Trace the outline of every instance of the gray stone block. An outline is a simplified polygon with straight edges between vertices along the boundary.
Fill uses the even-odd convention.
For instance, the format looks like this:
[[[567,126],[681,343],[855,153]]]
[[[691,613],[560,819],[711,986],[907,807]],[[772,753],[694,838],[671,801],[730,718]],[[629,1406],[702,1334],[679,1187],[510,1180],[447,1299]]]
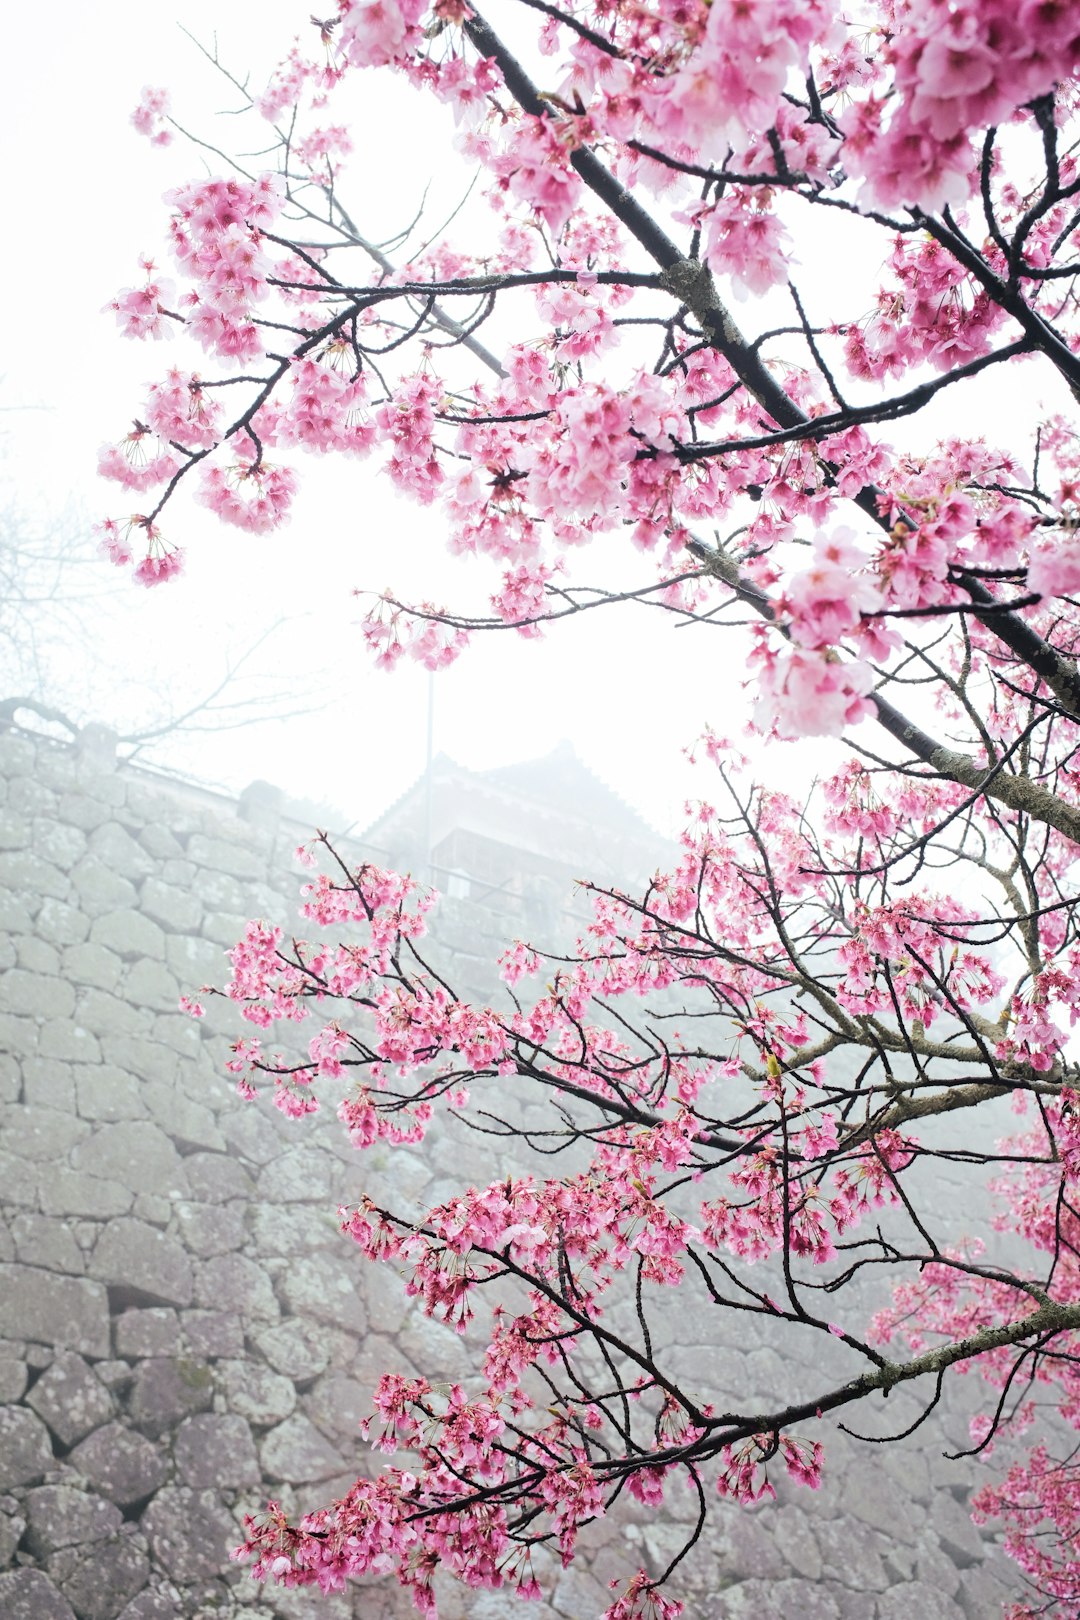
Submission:
[[[81,1620],[114,1620],[126,1604],[146,1585],[150,1572],[146,1542],[130,1525],[124,1525],[120,1531],[99,1542],[90,1545],[63,1549],[49,1561],[49,1572],[63,1594],[72,1604]]]
[[[0,1576],[0,1613],[8,1620],[76,1620],[75,1613],[70,1604],[44,1572],[30,1568],[22,1568]]]
[[[337,1161],[328,1153],[316,1147],[298,1147],[281,1154],[263,1169],[258,1180],[258,1193],[261,1200],[273,1204],[310,1201],[324,1204],[336,1196],[340,1183],[340,1173]]]
[[[182,1601],[180,1590],[170,1582],[166,1584],[150,1584],[129,1603],[122,1610],[116,1620],[177,1620],[178,1607]],[[226,1609],[217,1616],[213,1616],[211,1620],[234,1620]],[[248,1610],[248,1620],[258,1620],[258,1616]]]
[[[0,1114],[0,1138],[17,1150],[20,1156],[28,1160],[58,1163],[89,1135],[89,1126],[60,1109],[19,1106],[6,1108]]]
[[[38,1048],[42,1056],[79,1063],[96,1063],[101,1061],[101,1047],[95,1034],[69,1019],[52,1019],[43,1027]]]
[[[112,1396],[81,1356],[71,1353],[57,1354],[48,1369],[30,1391],[28,1402],[64,1447],[69,1448],[112,1419],[115,1410]]]
[[[35,853],[65,872],[70,872],[73,866],[85,855],[87,846],[86,837],[80,829],[54,819],[55,806],[55,801],[44,807],[51,813],[34,817],[32,829],[32,840]]]
[[[988,1616],[997,1617],[1006,1604],[1017,1601],[1019,1581],[1011,1566],[1003,1563],[995,1566],[986,1565],[965,1570],[956,1600],[967,1620],[985,1620]]]
[[[922,1584],[933,1587],[949,1596],[956,1597],[961,1583],[961,1572],[941,1548],[928,1530],[924,1530],[923,1536],[917,1549],[914,1570],[915,1579]]]
[[[160,1488],[169,1476],[170,1468],[165,1456],[143,1436],[116,1421],[97,1430],[71,1452],[68,1461],[101,1495],[122,1508],[147,1498]]]
[[[55,1465],[51,1442],[46,1427],[33,1412],[22,1406],[0,1406],[0,1490],[7,1491],[18,1486],[37,1484]]]
[[[140,910],[167,930],[178,933],[197,933],[203,914],[203,903],[198,894],[180,885],[168,884],[153,876],[148,876],[142,886],[139,900]]]
[[[60,948],[79,943],[87,937],[91,920],[75,906],[57,899],[48,898],[43,901],[37,917],[37,927],[42,936]]]
[[[0,930],[9,935],[32,933],[34,926],[34,919],[26,905],[12,893],[0,889]],[[40,902],[38,909],[43,910],[46,902]]]
[[[158,1438],[185,1417],[210,1409],[213,1400],[214,1376],[206,1364],[193,1358],[152,1358],[140,1363],[136,1370],[129,1403],[133,1423],[150,1438]]]
[[[108,991],[114,990],[120,982],[124,964],[119,955],[100,944],[87,940],[66,948],[63,958],[63,973],[75,985],[91,986]]]
[[[115,1123],[146,1118],[146,1109],[136,1077],[110,1064],[73,1066],[75,1093],[75,1106],[80,1117],[87,1121],[97,1123]]]
[[[239,1529],[216,1492],[194,1490],[184,1487],[170,1487],[159,1492],[144,1514],[141,1525],[148,1537],[155,1560],[173,1580],[183,1582],[205,1580],[230,1570],[230,1552],[241,1538]]]
[[[75,1085],[70,1066],[57,1060],[31,1056],[25,1059],[22,1066],[23,1086],[23,1102],[31,1107],[54,1108],[71,1113],[75,1113],[76,1103]]]
[[[231,843],[220,837],[212,838],[196,833],[189,839],[187,847],[188,858],[201,867],[239,879],[258,879],[264,876],[266,863],[264,856],[245,846],[248,841]]]
[[[152,824],[141,828],[138,834],[140,844],[154,857],[155,861],[162,861],[183,856],[183,847],[171,830],[163,825]]]
[[[88,842],[91,853],[106,864],[112,870],[126,878],[138,882],[154,870],[154,863],[151,857],[118,821],[108,821],[95,828],[90,834]]]
[[[727,1620],[791,1620],[792,1615],[798,1615],[800,1620],[842,1620],[841,1610],[834,1595],[818,1587],[791,1580],[772,1581],[752,1577],[723,1592],[723,1613]],[[918,1611],[912,1610],[907,1620],[913,1620]]]
[[[221,946],[223,951],[230,949],[243,939],[247,916],[239,912],[212,911],[207,913],[202,925],[202,933],[204,938]]]
[[[163,1228],[169,1226],[173,1213],[173,1202],[167,1197],[160,1197],[154,1194],[142,1193],[137,1196],[132,1211],[135,1218],[152,1226]]]
[[[208,1413],[194,1416],[181,1423],[174,1438],[173,1453],[179,1482],[198,1490],[256,1485],[260,1479],[259,1463],[248,1422],[236,1414],[217,1415]]]
[[[118,1218],[106,1226],[93,1252],[88,1269],[90,1275],[108,1284],[137,1291],[164,1305],[185,1305],[191,1302],[193,1290],[191,1262],[181,1245],[167,1234],[134,1218]]]
[[[48,976],[13,966],[0,977],[0,1010],[43,1019],[72,1017],[75,1005],[75,990],[66,980],[58,976]]]
[[[181,989],[173,974],[160,962],[143,959],[131,964],[125,979],[123,994],[135,1007],[176,1013]]]
[[[259,1455],[263,1474],[270,1480],[299,1484],[325,1480],[343,1472],[347,1465],[341,1456],[305,1416],[295,1413],[266,1434],[259,1445]]]
[[[193,1310],[183,1311],[181,1323],[184,1345],[188,1354],[198,1360],[233,1358],[241,1358],[245,1352],[243,1322],[239,1314],[226,1310]]]
[[[91,794],[113,809],[114,814],[125,803],[127,790],[124,782],[111,773],[115,772],[117,764],[115,749],[117,740],[116,735],[105,727],[84,727],[80,737],[80,754],[76,755],[72,782],[75,787]],[[92,733],[98,733],[94,743],[100,742],[100,746],[88,746]]]
[[[71,886],[77,895],[80,907],[90,918],[97,918],[121,908],[133,908],[137,901],[137,890],[133,883],[112,871],[107,865],[95,856],[88,855],[74,867],[71,873]],[[66,898],[62,892],[58,898]]]
[[[917,1531],[913,1516],[913,1505],[900,1499],[894,1485],[869,1456],[855,1458],[846,1470],[841,1503],[844,1512],[910,1546],[917,1542]]]
[[[167,1357],[176,1349],[179,1338],[179,1317],[174,1309],[166,1307],[127,1310],[115,1319],[114,1331],[117,1356],[138,1358]]]
[[[3,1190],[3,1202],[8,1205],[16,1205],[33,1208],[38,1205],[38,1193],[39,1173],[36,1164],[5,1152],[0,1152],[0,1186]]]
[[[37,750],[33,743],[8,731],[0,732],[0,775],[10,778],[33,775],[37,767]]]
[[[221,1127],[228,1148],[249,1164],[256,1166],[265,1165],[282,1151],[282,1130],[284,1122],[275,1110],[272,1118],[267,1118],[254,1103],[247,1103],[242,1107],[225,1115],[221,1118]]]
[[[151,1117],[168,1135],[173,1141],[214,1151],[224,1150],[226,1143],[215,1117],[209,1109],[189,1095],[181,1080],[177,1082],[153,1081],[145,1083],[141,1093]]]
[[[11,1221],[11,1233],[15,1247],[17,1260],[21,1263],[71,1275],[80,1275],[85,1269],[83,1256],[68,1222],[62,1218],[22,1212]]]
[[[14,1404],[20,1400],[25,1390],[28,1377],[28,1371],[25,1361],[7,1352],[0,1354],[0,1404]]]
[[[84,987],[78,992],[75,1017],[78,1023],[99,1037],[110,1035],[149,1035],[152,1029],[152,1014],[122,997],[91,987]]]
[[[96,918],[91,927],[90,939],[105,946],[125,959],[148,957],[160,960],[165,957],[165,936],[159,925],[133,908],[112,909]]]
[[[15,811],[8,806],[0,814],[0,850],[8,851],[26,849],[32,840],[30,816]]]
[[[44,1561],[62,1547],[98,1541],[116,1532],[123,1521],[119,1510],[103,1498],[66,1486],[44,1486],[30,1492],[26,1500],[28,1529],[27,1538],[30,1549],[39,1560]]]
[[[935,1494],[930,1517],[934,1532],[943,1551],[958,1568],[965,1569],[982,1562],[987,1553],[986,1547],[968,1512],[947,1491],[940,1491]]]
[[[37,902],[44,898],[67,900],[73,885],[66,874],[50,861],[27,850],[0,852],[0,888],[9,889],[17,895],[31,896]]]
[[[177,1229],[187,1250],[195,1256],[206,1259],[242,1249],[247,1237],[246,1206],[240,1204],[224,1205],[205,1205],[181,1203],[176,1206]]]
[[[92,1357],[107,1357],[110,1352],[109,1314],[105,1289],[98,1283],[82,1278],[72,1278],[21,1265],[0,1265],[0,1335],[11,1337],[21,1336],[47,1345],[70,1349]]]
[[[12,1563],[16,1549],[25,1531],[26,1521],[17,1510],[19,1504],[14,1496],[4,1496],[0,1500],[0,1570],[5,1569]]]
[[[173,1080],[178,1072],[178,1057],[171,1049],[165,1048],[155,1041],[140,1036],[108,1035],[103,1038],[102,1048],[107,1061],[135,1077],[140,1084],[148,1080]]]
[[[0,1104],[6,1105],[18,1102],[23,1090],[23,1067],[10,1052],[0,1052]],[[26,1062],[35,1061],[27,1058]]]
[[[237,1359],[221,1363],[216,1370],[217,1385],[229,1409],[260,1427],[282,1422],[296,1407],[296,1393],[292,1381],[258,1363]]]
[[[295,1317],[254,1334],[253,1342],[260,1353],[274,1370],[299,1383],[315,1377],[326,1369],[329,1361],[328,1351],[316,1326]]]
[[[261,1203],[255,1203],[251,1212],[252,1242],[263,1256],[287,1256],[310,1253],[313,1245],[313,1212],[304,1206],[293,1205],[277,1208]],[[336,1217],[330,1211],[318,1230],[317,1239],[338,1238]]]
[[[225,1152],[200,1152],[189,1155],[185,1162],[192,1198],[204,1204],[218,1204],[237,1199],[251,1199],[254,1193],[254,1183],[244,1168]]]
[[[183,1059],[196,1060],[201,1056],[202,1038],[199,1023],[177,1010],[173,1013],[156,1015],[151,1029],[155,1043],[170,1047]],[[189,990],[197,987],[189,986]]]
[[[116,1181],[132,1191],[179,1197],[187,1192],[183,1163],[172,1142],[157,1126],[148,1121],[133,1121],[101,1126],[92,1137],[76,1148],[72,1161],[75,1169]]]
[[[131,1362],[118,1358],[112,1358],[95,1363],[95,1372],[102,1384],[117,1396],[122,1396],[133,1381],[134,1375]]]
[[[59,803],[58,812],[61,819],[88,834],[112,820],[112,807],[106,804],[102,800],[81,792],[69,792],[63,794]]]
[[[56,976],[60,974],[61,964],[58,949],[45,938],[38,936],[24,935],[11,942],[15,948],[15,958],[19,966],[34,974]]]
[[[227,1254],[209,1259],[198,1266],[196,1273],[195,1297],[197,1304],[204,1308],[218,1308],[224,1300],[249,1323],[275,1323],[280,1317],[280,1308],[268,1273],[253,1260],[240,1254]]]
[[[32,777],[20,777],[10,782],[7,797],[7,802],[11,808],[25,814],[55,816],[58,801],[57,796],[50,786],[40,779],[40,775],[36,772]]]
[[[124,1214],[132,1207],[133,1194],[119,1181],[62,1167],[56,1173],[43,1177],[41,1189],[41,1205],[46,1214],[84,1217],[88,1219],[105,1219]],[[0,1177],[4,1170],[0,1164]]]
[[[942,1591],[918,1581],[896,1584],[877,1598],[878,1620],[910,1620],[915,1615],[921,1620],[964,1620],[963,1611],[954,1600]]]
[[[312,1256],[307,1265],[285,1272],[280,1285],[283,1299],[293,1314],[361,1335],[367,1330],[367,1313],[362,1297],[363,1277],[359,1255],[355,1264],[348,1264],[329,1255]]]
[[[190,889],[194,886],[198,873],[197,867],[183,856],[182,854],[164,858],[159,875],[167,883]],[[200,894],[204,896],[203,886],[200,882]]]
[[[303,1409],[311,1420],[331,1442],[348,1450],[353,1446],[360,1448],[359,1424],[373,1414],[372,1396],[373,1382],[363,1382],[339,1372],[331,1372],[318,1379],[311,1390],[303,1399]],[[379,1366],[379,1374],[390,1371],[402,1372],[401,1359],[385,1341],[379,1341],[386,1353]]]

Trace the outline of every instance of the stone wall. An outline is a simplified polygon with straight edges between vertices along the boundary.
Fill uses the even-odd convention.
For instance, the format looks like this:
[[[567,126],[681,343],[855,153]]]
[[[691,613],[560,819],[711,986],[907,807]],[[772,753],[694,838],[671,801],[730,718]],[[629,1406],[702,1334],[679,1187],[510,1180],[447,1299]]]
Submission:
[[[468,1357],[455,1335],[413,1309],[391,1275],[366,1268],[337,1229],[335,1207],[366,1189],[401,1205],[432,1203],[466,1178],[493,1177],[491,1152],[437,1135],[419,1151],[357,1157],[333,1123],[289,1122],[269,1106],[239,1102],[223,1070],[236,1010],[218,1002],[200,1024],[177,1013],[178,995],[226,976],[222,953],[252,914],[289,921],[299,881],[290,855],[308,829],[282,822],[266,792],[231,802],[116,764],[105,735],[85,732],[74,747],[10,730],[0,736],[0,1610],[4,1620],[254,1620],[402,1616],[414,1611],[393,1582],[329,1599],[255,1586],[228,1558],[243,1513],[273,1495],[295,1510],[327,1500],[372,1461],[354,1439],[374,1378],[388,1368],[435,1379],[462,1372]],[[871,1620],[981,1620],[996,1613],[1012,1576],[963,1509],[972,1466],[944,1461],[942,1428],[925,1428],[907,1445],[873,1450],[840,1436],[830,1445],[828,1485],[817,1495],[780,1486],[780,1505],[753,1514],[721,1507],[673,1586],[694,1616]],[[676,1526],[634,1504],[587,1531],[585,1556],[569,1571],[549,1570],[537,1620],[591,1620],[607,1605],[606,1584],[643,1564],[658,1573],[680,1544]],[[784,1364],[759,1331],[718,1347],[709,1324],[669,1314],[666,1330],[680,1360],[734,1395],[767,1401],[794,1380],[813,1387],[821,1366],[815,1341],[802,1365]],[[442,946],[460,980],[482,989],[501,925],[493,912],[457,902],[444,907]],[[523,1611],[501,1594],[468,1592],[447,1581],[439,1593],[444,1620],[494,1620]],[[897,1391],[885,1415],[900,1429],[917,1410]],[[945,1431],[962,1443],[962,1413],[954,1408]]]

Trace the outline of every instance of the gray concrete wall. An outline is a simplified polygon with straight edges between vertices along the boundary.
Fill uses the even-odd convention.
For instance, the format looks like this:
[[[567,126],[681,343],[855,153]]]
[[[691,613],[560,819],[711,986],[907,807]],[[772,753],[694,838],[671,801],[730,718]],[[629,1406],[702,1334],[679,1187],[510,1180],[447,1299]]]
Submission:
[[[0,1609],[3,1620],[253,1620],[401,1616],[414,1611],[393,1582],[327,1600],[254,1585],[228,1558],[243,1513],[272,1494],[296,1511],[328,1500],[372,1461],[354,1436],[374,1379],[385,1369],[445,1378],[468,1369],[468,1349],[409,1303],[392,1275],[366,1267],[337,1229],[335,1207],[367,1190],[401,1204],[429,1205],[466,1179],[488,1181],[507,1167],[484,1147],[436,1135],[421,1149],[356,1156],[333,1120],[289,1122],[271,1107],[239,1101],[223,1068],[229,1042],[242,1028],[233,1007],[217,1003],[200,1024],[177,1012],[179,994],[228,976],[222,953],[253,914],[289,924],[301,878],[290,856],[307,829],[279,822],[270,795],[235,804],[115,763],[106,736],[87,734],[73,747],[9,730],[0,736]],[[829,1446],[827,1486],[817,1495],[780,1485],[780,1505],[752,1513],[720,1505],[673,1587],[693,1616],[867,1620],[982,1620],[997,1613],[1012,1575],[963,1509],[973,1468],[943,1461],[944,1431],[932,1423],[902,1448],[867,1448],[838,1435]],[[658,1571],[678,1545],[678,1526],[631,1503],[584,1535],[582,1560],[567,1572],[550,1569],[538,1619],[589,1620],[610,1602],[606,1584],[643,1564]],[[681,1363],[733,1395],[767,1401],[821,1373],[816,1342],[786,1364],[753,1326],[734,1344],[718,1345],[710,1319],[669,1313],[668,1333]],[[440,942],[451,972],[482,989],[499,932],[491,910],[446,906]],[[445,1620],[493,1620],[522,1611],[503,1594],[468,1592],[448,1582],[439,1595]],[[898,1393],[885,1414],[899,1429],[916,1409]],[[945,1423],[953,1442],[965,1439],[960,1406]]]

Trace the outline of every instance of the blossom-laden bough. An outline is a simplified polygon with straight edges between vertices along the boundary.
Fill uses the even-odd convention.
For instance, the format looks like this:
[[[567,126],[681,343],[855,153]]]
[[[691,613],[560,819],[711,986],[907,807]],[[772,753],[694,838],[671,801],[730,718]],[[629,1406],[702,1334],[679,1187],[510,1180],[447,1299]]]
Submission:
[[[1043,1398],[1078,1427],[1077,1078],[1067,1039],[1077,1006],[1077,588],[1080,583],[1080,330],[1076,312],[1080,11],[1043,0],[869,0],[850,14],[790,0],[499,0],[498,15],[460,0],[342,0],[254,98],[233,82],[268,128],[275,167],[180,185],[169,194],[173,281],[152,264],[110,307],[133,338],[183,337],[189,353],[155,384],[101,470],[142,499],[142,512],[104,522],[104,550],[149,585],[176,573],[182,554],[165,530],[185,489],[228,523],[259,535],[286,521],[303,461],[336,453],[379,460],[400,492],[441,512],[452,550],[489,557],[501,575],[486,615],[376,598],[364,631],[378,662],[449,663],[477,629],[504,625],[533,636],[555,619],[632,600],[748,638],[754,729],[768,737],[846,737],[852,756],[807,806],[745,784],[729,745],[708,741],[723,787],[687,835],[681,863],[639,896],[594,891],[595,915],[575,950],[556,962],[521,944],[505,960],[513,1003],[473,1008],[420,955],[427,898],[406,878],[326,857],[304,907],[320,931],[348,925],[349,944],[292,942],[261,924],[236,948],[231,992],[256,1026],[321,1013],[301,1067],[250,1039],[236,1047],[239,1082],[302,1114],[333,1086],[354,1145],[419,1142],[439,1108],[492,1129],[568,1154],[562,1175],[495,1177],[415,1219],[365,1202],[342,1217],[365,1254],[397,1264],[424,1310],[461,1326],[482,1306],[489,1348],[474,1388],[385,1378],[375,1394],[385,1444],[409,1458],[297,1526],[274,1510],[248,1539],[259,1573],[333,1590],[352,1574],[394,1571],[430,1613],[434,1568],[535,1596],[537,1547],[572,1556],[579,1526],[627,1492],[652,1505],[681,1477],[698,1506],[696,1540],[716,1493],[756,1501],[778,1466],[812,1487],[820,1479],[822,1419],[901,1384],[928,1388],[929,1411],[952,1367],[976,1369],[990,1392],[978,1450]],[[492,223],[465,245],[368,242],[342,200],[351,140],[334,100],[360,70],[397,75],[450,107],[462,150],[482,175]],[[719,1411],[674,1374],[650,1321],[671,1288],[707,1304],[719,1339],[749,1313],[844,1349],[853,1373],[804,1399]],[[1011,1551],[1035,1585],[1024,1615],[1077,1605],[1077,1466],[1042,1445],[977,1498],[977,1512],[1008,1519]],[[1026,1262],[948,1248],[917,1186],[934,1156],[987,1169]],[[808,264],[878,233],[884,275],[842,319]],[[583,584],[589,540],[616,533],[653,562],[645,584]],[[608,1620],[677,1613],[659,1569],[632,1576]],[[998,379],[1011,406],[997,443],[955,426]],[[1012,1098],[1025,1133],[995,1156],[971,1123]],[[866,1328],[848,1285],[879,1271],[896,1283],[895,1303]],[[939,443],[890,442],[886,425],[949,408],[952,428]],[[175,130],[165,95],[150,91],[134,118],[161,145]],[[551,1132],[534,1138],[515,1110],[530,1087],[551,1103]]]

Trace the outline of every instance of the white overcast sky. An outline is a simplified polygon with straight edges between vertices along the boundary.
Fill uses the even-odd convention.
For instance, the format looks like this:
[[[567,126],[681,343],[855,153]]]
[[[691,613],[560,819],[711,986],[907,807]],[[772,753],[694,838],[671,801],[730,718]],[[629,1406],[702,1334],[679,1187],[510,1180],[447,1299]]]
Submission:
[[[179,28],[210,44],[216,32],[222,58],[259,88],[308,18],[311,0],[166,0],[143,8],[108,0],[55,0],[43,14],[28,6],[8,8],[2,69],[8,250],[3,261],[1,392],[7,481],[20,501],[58,515],[69,502],[85,521],[126,511],[131,498],[95,479],[97,446],[126,432],[145,385],[179,354],[180,346],[131,344],[100,310],[118,288],[136,281],[138,255],[161,253],[166,215],[161,192],[204,170],[182,141],[158,152],[137,136],[127,121],[143,84],[169,86],[177,118],[229,146],[236,125],[219,111],[231,103],[225,87]],[[89,609],[83,646],[72,648],[73,680],[89,686],[97,652],[106,656],[118,714],[133,688],[189,693],[202,670],[208,686],[220,675],[227,647],[240,648],[280,617],[289,618],[264,665],[302,692],[309,680],[330,681],[330,705],[304,718],[175,747],[177,765],[235,789],[264,776],[297,795],[329,802],[363,825],[422,771],[425,750],[427,676],[412,665],[387,676],[372,669],[360,641],[353,588],[384,588],[476,605],[484,602],[485,565],[450,564],[442,553],[437,517],[398,497],[373,466],[305,463],[304,492],[291,523],[272,537],[255,537],[225,528],[188,505],[167,516],[167,533],[188,550],[186,577],[153,593],[136,589],[107,623],[108,647]],[[727,635],[703,628],[675,630],[666,616],[635,609],[594,614],[552,631],[541,645],[508,634],[480,638],[454,669],[436,678],[435,746],[476,769],[545,753],[566,737],[595,771],[666,834],[679,828],[683,800],[712,792],[707,773],[687,767],[681,754],[708,722],[730,734],[743,708],[741,651]],[[355,75],[360,130],[345,197],[372,236],[405,223],[433,170],[432,217],[456,191],[448,117],[419,103],[397,80]],[[784,753],[781,775],[802,774],[824,757],[814,743]],[[599,551],[588,583],[607,584]]]

